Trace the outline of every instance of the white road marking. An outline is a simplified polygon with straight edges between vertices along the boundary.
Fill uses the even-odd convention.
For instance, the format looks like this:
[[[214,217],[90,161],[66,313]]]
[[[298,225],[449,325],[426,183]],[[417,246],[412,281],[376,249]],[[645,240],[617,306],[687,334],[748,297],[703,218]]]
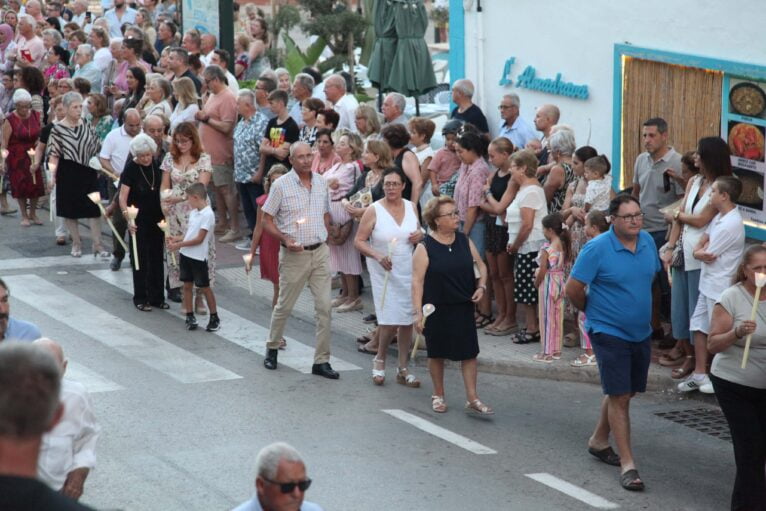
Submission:
[[[468,438],[443,428],[417,416],[399,409],[383,409],[381,411],[407,423],[423,431],[471,452],[475,454],[497,454],[497,451]]]
[[[115,350],[127,358],[138,361],[183,383],[190,383],[237,379],[243,377],[176,346],[86,301],[35,275],[14,275],[4,278],[13,290],[13,298],[22,301],[54,319],[63,323],[102,344]]]
[[[66,370],[66,377],[76,381],[84,385],[86,389],[89,393],[94,393],[124,390],[124,387],[83,365],[69,359]]]
[[[524,474],[528,477],[558,491],[593,507],[599,509],[616,509],[620,506],[584,489],[554,476],[548,473],[535,473],[533,474]]]
[[[218,312],[221,319],[221,329],[214,334],[228,341],[254,352],[260,356],[264,356],[266,351],[266,343],[269,329],[223,308],[218,305]],[[279,352],[278,361],[280,365],[284,365],[305,374],[311,374],[314,357],[314,348],[289,337],[285,337],[288,343],[287,349]],[[109,270],[93,270],[88,273],[128,293],[132,293],[132,277],[129,269],[116,272]],[[333,356],[330,361],[334,370],[343,371],[361,370],[360,367]],[[185,318],[176,308],[165,311],[181,319]],[[179,327],[182,328],[182,322],[179,321]],[[199,326],[204,328],[204,323]]]
[[[96,265],[103,266],[108,264],[108,259],[93,258],[92,254],[85,254],[80,258],[74,258],[69,255],[28,258],[20,258],[0,260],[0,271],[33,269],[37,270],[47,267],[76,266],[91,266]]]

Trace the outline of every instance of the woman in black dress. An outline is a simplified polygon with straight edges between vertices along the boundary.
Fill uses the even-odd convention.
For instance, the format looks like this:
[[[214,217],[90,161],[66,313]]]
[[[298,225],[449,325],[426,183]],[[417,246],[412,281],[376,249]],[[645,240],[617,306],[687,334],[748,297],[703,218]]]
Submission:
[[[413,264],[413,305],[416,313],[415,328],[426,337],[429,370],[433,382],[432,409],[438,413],[444,413],[447,409],[444,399],[444,359],[460,361],[467,396],[466,411],[483,415],[492,415],[494,411],[480,400],[476,392],[478,341],[474,319],[474,306],[486,292],[487,272],[475,246],[464,234],[458,231],[459,223],[456,202],[446,195],[430,199],[422,216],[432,231],[416,249]],[[427,319],[424,330],[421,325],[423,319],[422,306],[429,303],[435,305],[435,312]],[[478,283],[474,271],[474,263],[479,270]]]
[[[49,157],[49,165],[52,181],[56,186],[56,214],[65,219],[65,224],[73,240],[71,253],[72,257],[79,257],[83,254],[77,219],[89,218],[94,256],[111,257],[111,252],[102,251],[101,240],[100,209],[88,198],[88,194],[99,190],[96,171],[89,166],[90,159],[97,155],[100,148],[100,141],[92,126],[81,119],[83,97],[77,92],[69,92],[64,95],[62,100],[66,113],[65,118],[52,126],[48,144],[50,148]]]
[[[132,157],[127,163],[120,177],[119,205],[125,217],[127,206],[136,206],[139,210],[134,226],[129,226],[131,233],[135,232],[138,251],[139,270],[136,270],[132,247],[130,251],[133,274],[134,295],[133,300],[136,308],[142,311],[151,311],[152,306],[167,310],[169,306],[164,300],[164,233],[157,224],[163,219],[160,198],[160,187],[163,175],[161,168],[155,163],[154,156],[157,150],[157,146],[153,139],[142,132],[130,141],[130,152]]]

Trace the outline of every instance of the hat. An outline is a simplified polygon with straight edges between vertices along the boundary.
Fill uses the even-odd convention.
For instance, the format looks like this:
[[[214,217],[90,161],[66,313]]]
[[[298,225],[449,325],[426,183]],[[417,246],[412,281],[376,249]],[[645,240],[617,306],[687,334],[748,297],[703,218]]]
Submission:
[[[14,93],[12,99],[14,103],[31,102],[32,98],[30,94],[27,90],[23,89],[17,89]]]

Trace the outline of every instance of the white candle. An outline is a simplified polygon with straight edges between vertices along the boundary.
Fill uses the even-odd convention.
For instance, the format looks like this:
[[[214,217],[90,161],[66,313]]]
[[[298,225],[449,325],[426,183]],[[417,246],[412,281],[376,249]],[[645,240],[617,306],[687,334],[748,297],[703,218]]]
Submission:
[[[169,234],[169,227],[166,221],[166,220],[162,219],[157,225],[163,232],[166,239]],[[171,262],[173,266],[177,266],[177,265],[174,252],[170,250],[168,250],[169,253],[171,258]]]
[[[246,254],[242,256],[242,257],[245,264],[245,268],[248,279],[248,283],[249,293],[251,295],[253,294],[252,281],[252,275],[250,270],[252,269],[251,265],[252,261],[252,254]]]
[[[751,312],[750,320],[755,321],[760,299],[761,290],[766,284],[766,274],[760,273],[755,273],[755,277],[756,291]],[[749,355],[752,333],[746,337],[745,346],[742,359],[741,368],[745,369]]]
[[[32,178],[33,184],[37,185],[36,184],[36,174],[31,168],[32,164],[34,163],[35,151],[32,147],[27,152],[28,155],[30,159],[30,171]]]
[[[385,276],[384,281],[383,289],[381,299],[381,309],[385,308],[384,307],[387,288],[388,282],[390,275],[390,271],[387,271]],[[393,251],[397,242],[397,238],[392,238],[388,245],[388,258],[390,262],[393,254]]]
[[[135,226],[135,221],[139,212],[139,208],[132,206],[128,206],[126,209],[126,214],[128,221],[130,225]],[[134,265],[136,272],[140,269],[139,265],[137,244],[136,237],[136,233],[132,231],[131,235],[133,247]]]
[[[435,312],[435,305],[428,303],[430,304],[424,304],[422,308],[422,313],[423,317],[421,321],[421,330],[425,327],[426,320],[429,316]],[[415,339],[413,347],[411,354],[411,359],[414,359],[421,340],[424,337],[423,334],[418,334]]]

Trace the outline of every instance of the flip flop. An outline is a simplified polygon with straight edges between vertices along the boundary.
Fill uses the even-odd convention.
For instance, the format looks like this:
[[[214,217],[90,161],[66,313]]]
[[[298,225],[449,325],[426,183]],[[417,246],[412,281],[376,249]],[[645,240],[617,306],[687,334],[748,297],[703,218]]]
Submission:
[[[372,355],[377,355],[377,351],[368,350],[365,345],[360,345],[356,348],[358,352],[367,354]]]
[[[588,452],[595,457],[601,461],[609,465],[616,466],[620,466],[620,458],[618,454],[610,446],[601,450],[597,450],[592,447],[588,447]]]
[[[643,491],[645,487],[643,481],[641,481],[638,473],[636,469],[631,469],[622,474],[620,478],[620,482],[622,487],[627,490],[632,491]],[[639,482],[635,482],[638,478]]]

